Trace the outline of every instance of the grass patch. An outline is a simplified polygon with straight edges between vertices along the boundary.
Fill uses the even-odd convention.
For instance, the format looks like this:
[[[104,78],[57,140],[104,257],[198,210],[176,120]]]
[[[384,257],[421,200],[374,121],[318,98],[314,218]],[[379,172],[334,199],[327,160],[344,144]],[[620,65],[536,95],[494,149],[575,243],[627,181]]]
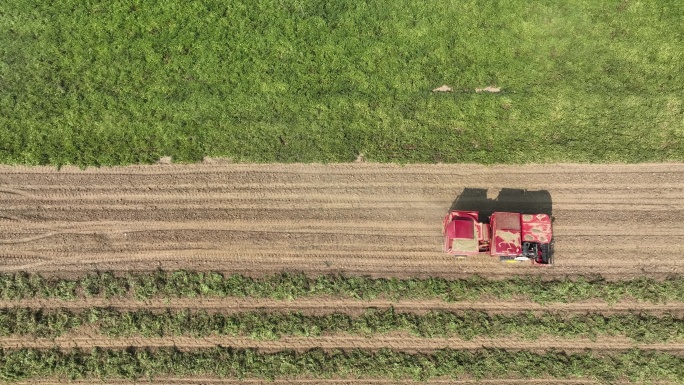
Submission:
[[[74,330],[83,325],[90,325],[99,333],[112,338],[138,336],[162,338],[172,336],[186,336],[199,337],[220,336],[247,337],[259,340],[277,340],[284,336],[311,337],[340,334],[362,335],[367,337],[402,331],[421,338],[454,337],[470,340],[476,337],[494,338],[503,337],[516,337],[535,340],[542,336],[569,338],[582,337],[594,340],[600,336],[625,336],[636,342],[647,343],[678,341],[684,339],[684,320],[668,315],[660,317],[647,314],[615,314],[611,315],[591,314],[577,315],[547,312],[537,315],[527,312],[512,314],[490,314],[478,311],[455,312],[435,310],[420,315],[411,313],[397,312],[392,309],[367,309],[360,317],[337,312],[324,315],[305,315],[300,312],[257,311],[226,314],[186,310],[175,311],[169,309],[158,314],[142,309],[133,311],[93,308],[77,312],[64,309],[49,311],[25,308],[0,309],[0,336],[56,337]]]
[[[79,279],[46,278],[38,274],[19,273],[11,274],[0,274],[0,298],[7,300],[16,300],[24,298],[57,298],[67,300],[78,298],[98,296],[108,298],[134,297],[139,300],[154,298],[233,297],[271,298],[281,300],[292,300],[297,298],[325,296],[363,300],[382,298],[395,300],[408,299],[440,299],[448,302],[463,301],[475,301],[484,296],[501,299],[523,298],[540,303],[559,302],[573,302],[590,299],[603,299],[612,303],[627,298],[656,303],[664,303],[668,301],[681,301],[684,296],[684,276],[676,276],[663,280],[648,278],[638,278],[620,281],[607,281],[600,276],[594,276],[545,281],[537,276],[519,276],[496,281],[476,276],[467,279],[419,278],[402,279],[392,278],[373,278],[362,276],[325,275],[310,277],[302,273],[285,272],[261,278],[253,278],[237,274],[225,275],[215,272],[196,272],[180,270],[130,274],[118,276],[108,272],[89,274]]]
[[[168,155],[178,162],[197,162],[205,156],[220,156],[248,162],[348,162],[363,153],[366,160],[384,162],[465,162],[498,163],[572,161],[587,162],[684,160],[684,3],[676,0],[641,2],[610,0],[576,3],[515,1],[471,2],[432,1],[429,7],[417,0],[378,1],[264,0],[157,2],[138,1],[18,0],[0,4],[0,163],[94,166],[153,162]],[[500,86],[500,93],[475,93],[474,88]],[[432,93],[432,89],[446,83],[455,90],[449,93]]]
[[[41,377],[96,378],[123,378],[128,379],[151,378],[163,375],[186,376],[209,375],[225,378],[292,378],[298,376],[321,378],[341,377],[346,378],[376,378],[425,380],[437,377],[455,378],[465,376],[477,378],[591,378],[606,382],[614,382],[627,378],[632,381],[653,381],[666,380],[679,382],[684,380],[684,356],[635,349],[625,353],[610,355],[598,355],[590,352],[573,354],[549,352],[542,355],[524,351],[508,351],[496,349],[469,351],[445,349],[429,354],[411,354],[384,349],[374,352],[359,350],[325,352],[319,349],[298,353],[291,351],[272,353],[260,353],[255,350],[246,350],[219,347],[182,352],[173,348],[115,350],[98,348],[88,351],[76,349],[67,351],[26,349],[14,350],[0,350],[0,380],[15,381]]]

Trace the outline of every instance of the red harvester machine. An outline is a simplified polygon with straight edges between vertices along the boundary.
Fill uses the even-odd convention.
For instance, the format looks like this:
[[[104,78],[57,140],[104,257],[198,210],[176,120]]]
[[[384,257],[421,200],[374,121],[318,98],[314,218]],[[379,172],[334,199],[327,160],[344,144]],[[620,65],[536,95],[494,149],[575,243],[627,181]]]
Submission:
[[[452,211],[445,216],[443,225],[444,245],[444,252],[464,257],[469,255],[486,254],[500,258],[503,262],[512,262],[531,261],[533,265],[553,265],[553,250],[552,225],[551,218],[546,214],[525,214],[505,212],[495,212],[489,217],[487,222],[479,222],[478,211]]]

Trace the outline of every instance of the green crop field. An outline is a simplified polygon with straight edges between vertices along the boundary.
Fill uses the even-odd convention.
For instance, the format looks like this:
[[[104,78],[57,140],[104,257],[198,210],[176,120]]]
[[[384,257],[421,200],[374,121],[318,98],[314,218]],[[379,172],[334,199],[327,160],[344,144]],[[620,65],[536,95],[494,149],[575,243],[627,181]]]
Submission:
[[[468,1],[236,0],[144,1],[14,0],[0,3],[0,163],[103,165],[154,162],[166,155],[180,162],[195,162],[208,155],[249,162],[347,162],[363,154],[366,160],[384,162],[471,162],[492,163],[565,161],[588,162],[684,160],[684,3],[676,0],[648,1]],[[430,90],[445,83],[453,88],[453,92],[434,93]],[[499,93],[474,92],[486,86],[500,87]]]
[[[472,352],[447,349],[442,349],[430,354],[413,354],[383,349],[377,352],[359,350],[326,352],[316,349],[301,353],[286,351],[275,353],[261,353],[251,349],[216,348],[185,352],[169,348],[153,350],[149,349],[136,349],[120,350],[96,348],[88,351],[77,349],[67,351],[24,349],[7,352],[0,350],[0,380],[6,381],[49,376],[73,379],[98,377],[102,379],[121,378],[133,379],[148,378],[168,374],[189,376],[210,374],[219,377],[272,379],[299,375],[317,378],[330,378],[339,374],[348,378],[373,377],[425,380],[436,377],[455,378],[461,374],[474,378],[500,378],[522,376],[529,378],[556,378],[589,377],[604,381],[615,381],[627,378],[633,381],[681,381],[684,377],[684,357],[672,354],[632,350],[626,353],[603,355],[592,353],[567,354],[556,352],[538,354],[524,351],[512,352],[495,349],[484,349]]]

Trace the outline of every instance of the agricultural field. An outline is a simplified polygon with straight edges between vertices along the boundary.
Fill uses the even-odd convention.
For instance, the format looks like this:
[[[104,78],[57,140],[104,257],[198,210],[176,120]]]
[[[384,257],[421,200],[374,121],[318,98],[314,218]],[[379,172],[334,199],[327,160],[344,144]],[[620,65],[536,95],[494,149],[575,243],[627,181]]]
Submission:
[[[422,381],[442,383],[618,383],[623,381],[673,383],[684,382],[684,280],[677,245],[682,243],[684,164],[514,166],[349,164],[319,165],[261,165],[237,164],[213,159],[201,164],[132,166],[94,169],[1,166],[3,206],[0,221],[2,256],[0,268],[0,378],[7,381],[55,383],[68,378],[78,382],[98,378],[117,383],[138,380],[166,383],[268,383],[400,383]],[[526,264],[510,265],[481,256],[459,261],[441,252],[441,218],[451,207],[483,205],[506,196],[500,203],[554,214],[555,265],[536,268]]]
[[[521,1],[235,0],[141,1],[17,0],[0,2],[0,381],[21,384],[375,384],[511,384],[684,383],[684,72],[684,2],[676,0]],[[450,209],[543,213],[554,215],[555,265],[504,264],[487,256],[458,259],[442,253],[441,220]]]

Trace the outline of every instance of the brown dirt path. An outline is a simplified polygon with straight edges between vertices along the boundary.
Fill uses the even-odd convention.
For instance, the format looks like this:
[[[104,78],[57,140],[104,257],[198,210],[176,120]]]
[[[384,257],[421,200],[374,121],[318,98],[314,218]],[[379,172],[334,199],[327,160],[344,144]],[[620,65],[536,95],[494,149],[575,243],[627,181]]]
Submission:
[[[491,348],[514,350],[523,350],[541,353],[551,350],[573,353],[589,350],[596,352],[614,352],[638,348],[648,350],[654,350],[676,354],[684,354],[684,342],[660,343],[637,343],[625,337],[612,337],[598,338],[594,341],[584,338],[567,339],[546,337],[534,340],[528,340],[517,338],[478,338],[468,341],[458,338],[422,338],[411,336],[406,333],[398,333],[369,337],[350,335],[335,335],[316,337],[285,337],[271,341],[260,341],[245,337],[215,336],[197,338],[180,336],[169,336],[161,338],[134,337],[110,338],[96,334],[90,335],[80,334],[73,336],[64,335],[53,339],[23,337],[0,337],[0,346],[6,349],[25,348],[56,348],[67,349],[78,348],[87,349],[95,347],[121,349],[132,347],[175,347],[182,350],[228,346],[244,348],[254,348],[264,352],[275,352],[285,350],[307,351],[314,348],[331,349],[362,349],[375,350],[383,348],[408,352],[432,352],[436,350],[447,348],[465,350],[473,350]]]
[[[377,164],[287,165],[218,164],[137,166],[80,170],[70,167],[61,169],[0,166],[0,271],[26,270],[51,274],[71,275],[94,270],[147,271],[159,268],[213,270],[259,275],[285,269],[321,273],[369,274],[375,276],[424,276],[463,277],[475,273],[497,278],[526,273],[554,276],[600,273],[611,279],[641,276],[663,277],[684,271],[681,254],[684,237],[684,164],[475,166],[471,165],[381,165]],[[493,198],[500,188],[548,189],[552,199],[556,240],[556,267],[538,269],[526,265],[510,266],[482,257],[459,261],[441,253],[441,219],[464,188],[486,188]]]
[[[0,308],[25,307],[46,309],[70,309],[76,311],[95,307],[116,309],[124,311],[129,310],[144,309],[152,311],[163,311],[167,309],[181,309],[202,310],[212,313],[218,312],[226,314],[249,311],[299,311],[305,314],[328,314],[332,312],[342,312],[353,315],[359,315],[369,308],[387,308],[392,307],[398,312],[408,312],[423,314],[431,310],[456,311],[474,310],[487,312],[491,314],[508,314],[526,311],[539,312],[547,311],[574,314],[599,313],[603,314],[648,313],[654,315],[669,314],[678,317],[684,317],[684,304],[679,302],[656,304],[625,300],[612,304],[598,300],[580,301],[572,303],[558,303],[540,304],[522,300],[500,301],[487,300],[474,302],[463,301],[450,303],[438,300],[403,300],[399,301],[383,300],[360,301],[351,299],[305,298],[288,301],[248,298],[202,298],[160,299],[141,301],[122,299],[87,298],[79,300],[33,299],[14,301],[0,301]]]

